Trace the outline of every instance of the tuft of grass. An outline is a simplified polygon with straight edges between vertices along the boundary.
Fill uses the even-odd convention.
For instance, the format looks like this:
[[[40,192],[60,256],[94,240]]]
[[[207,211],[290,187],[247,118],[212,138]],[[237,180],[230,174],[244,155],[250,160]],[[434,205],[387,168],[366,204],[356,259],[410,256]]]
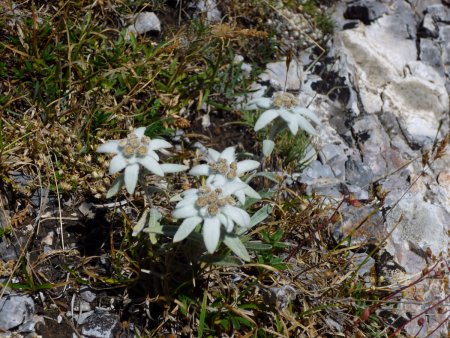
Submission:
[[[312,17],[314,25],[319,29],[326,35],[332,34],[334,30],[335,24],[328,14],[322,10],[315,0],[308,0],[302,4],[302,9],[308,14]]]
[[[310,160],[309,156],[313,155],[313,153],[309,154],[308,151],[312,149],[311,146],[311,139],[305,133],[301,132],[294,136],[287,130],[283,130],[277,137],[275,150],[275,154],[282,162],[282,166],[286,168],[291,172],[299,172],[303,170],[308,164]]]

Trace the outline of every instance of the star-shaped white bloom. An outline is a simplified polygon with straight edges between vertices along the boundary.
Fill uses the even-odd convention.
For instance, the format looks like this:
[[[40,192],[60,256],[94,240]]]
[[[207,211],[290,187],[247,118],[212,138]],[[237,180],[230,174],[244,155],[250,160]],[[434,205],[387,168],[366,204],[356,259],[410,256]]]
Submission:
[[[272,99],[264,97],[252,100],[247,105],[246,109],[250,110],[257,109],[268,109],[262,113],[255,125],[254,130],[257,131],[263,128],[277,118],[280,118],[285,121],[292,134],[295,136],[299,128],[304,130],[313,136],[318,134],[307,118],[317,124],[320,124],[320,121],[316,115],[309,109],[299,106],[299,99],[292,94],[284,92],[276,92]]]
[[[227,233],[232,233],[235,224],[248,229],[251,225],[250,215],[247,212],[236,206],[232,195],[241,190],[246,188],[246,184],[242,182],[228,182],[220,186],[211,184],[207,184],[199,189],[189,189],[182,193],[183,199],[177,204],[175,209],[171,215],[176,218],[184,219],[177,231],[172,241],[177,242],[183,240],[194,230],[197,225],[202,224],[202,230],[204,242],[208,252],[212,253],[216,250],[221,234],[222,225]]]
[[[187,166],[176,164],[159,164],[159,157],[155,151],[172,147],[170,143],[161,139],[151,139],[144,135],[146,127],[141,127],[136,129],[128,135],[126,139],[108,141],[97,148],[97,152],[102,153],[111,153],[115,154],[110,163],[109,170],[110,175],[117,173],[125,168],[124,181],[127,190],[131,195],[134,191],[138,180],[140,165],[149,171],[159,176],[164,176],[165,173],[172,173],[187,170]]]
[[[221,153],[213,149],[208,149],[206,159],[207,163],[194,166],[188,173],[195,176],[209,176],[206,182],[220,185],[229,182],[239,182],[243,183],[240,177],[247,172],[255,169],[261,164],[257,161],[251,160],[236,161],[235,147],[228,147]],[[238,199],[241,204],[245,204],[245,195],[255,198],[260,198],[259,194],[249,186],[246,183],[246,188],[233,193]]]

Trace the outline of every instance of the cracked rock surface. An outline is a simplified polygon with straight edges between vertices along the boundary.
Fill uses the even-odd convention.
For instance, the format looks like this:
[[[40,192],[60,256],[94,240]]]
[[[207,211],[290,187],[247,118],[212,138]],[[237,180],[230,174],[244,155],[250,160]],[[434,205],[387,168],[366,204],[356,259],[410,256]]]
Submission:
[[[319,114],[324,123],[320,131],[321,148],[318,160],[300,175],[300,182],[307,184],[307,189],[336,200],[350,194],[363,201],[363,207],[344,205],[342,211],[343,219],[334,231],[337,238],[352,235],[352,243],[376,243],[384,239],[386,245],[377,262],[388,284],[405,285],[418,278],[425,267],[436,266],[437,275],[446,272],[450,224],[450,182],[449,177],[450,157],[448,152],[435,158],[436,142],[449,134],[450,44],[450,9],[440,1],[400,1],[343,1],[337,4],[333,14],[337,25],[334,37],[328,47],[330,62],[326,62],[319,73],[316,66],[311,73],[303,74],[305,81],[299,98],[305,103],[312,101],[310,108]],[[431,305],[447,297],[449,290],[444,278],[428,278],[416,285],[415,292],[419,292],[425,301],[418,303],[410,300],[415,296],[407,293],[398,308],[399,314],[407,318],[423,312],[427,314],[427,320],[421,329],[415,320],[406,326],[407,333],[421,337],[439,337],[447,334],[445,313],[437,313]],[[332,74],[348,91],[348,95],[327,95],[313,89],[318,87],[315,83],[332,78]]]

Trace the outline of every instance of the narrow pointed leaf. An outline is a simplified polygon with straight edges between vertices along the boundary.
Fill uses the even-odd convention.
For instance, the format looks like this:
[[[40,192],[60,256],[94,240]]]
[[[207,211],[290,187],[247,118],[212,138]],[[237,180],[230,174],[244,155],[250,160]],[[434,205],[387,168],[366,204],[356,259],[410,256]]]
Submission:
[[[248,186],[244,191],[245,195],[251,198],[257,199],[261,199],[261,197],[259,193],[255,191],[252,187]]]
[[[224,244],[228,247],[229,247],[232,252],[242,259],[247,262],[250,261],[250,257],[247,250],[244,245],[239,238],[239,237],[231,235],[225,234],[224,239]]]
[[[272,245],[258,241],[249,241],[244,244],[247,249],[247,250],[258,251],[268,251],[272,249],[273,247]]]
[[[106,198],[110,198],[116,195],[124,185],[124,175],[122,174],[115,179],[107,193]]]
[[[251,226],[253,226],[265,220],[271,213],[272,209],[271,205],[265,205],[252,215],[250,222]]]
[[[136,224],[133,229],[132,236],[136,236],[142,231],[144,227],[147,222],[147,218],[149,213],[149,210],[148,209],[144,211],[141,217]]]
[[[155,208],[151,208],[150,211],[148,226],[144,231],[148,233],[149,233],[150,242],[153,244],[157,244],[157,234],[162,234],[163,232],[163,228],[161,224],[160,223],[160,219],[162,218],[162,214]]]

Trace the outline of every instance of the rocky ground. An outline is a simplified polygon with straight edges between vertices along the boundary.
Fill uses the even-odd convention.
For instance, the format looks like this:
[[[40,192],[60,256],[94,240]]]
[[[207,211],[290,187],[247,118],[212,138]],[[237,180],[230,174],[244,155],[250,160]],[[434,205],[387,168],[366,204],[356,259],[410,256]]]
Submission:
[[[364,267],[358,271],[371,284],[374,273],[383,287],[403,289],[397,305],[385,316],[407,321],[406,332],[411,337],[447,337],[449,315],[448,250],[450,226],[450,157],[445,142],[449,142],[450,40],[450,4],[442,0],[411,1],[402,0],[352,1],[335,2],[330,13],[335,25],[335,32],[323,48],[312,43],[301,46],[293,44],[295,56],[288,69],[283,58],[267,64],[267,69],[253,85],[253,98],[284,89],[297,94],[303,104],[317,113],[322,122],[314,147],[318,153],[306,169],[286,176],[283,184],[293,187],[302,186],[307,193],[323,196],[325,203],[335,204],[349,195],[358,202],[343,204],[339,212],[340,218],[331,230],[336,241],[351,235],[346,245],[359,247],[357,254]],[[38,256],[61,244],[56,233],[62,219],[68,236],[65,245],[74,251],[66,251],[64,256],[47,256],[45,261],[51,262],[52,280],[40,280],[59,285],[51,291],[53,305],[42,311],[44,293],[37,291],[31,296],[21,292],[2,292],[0,303],[0,328],[5,330],[0,336],[13,336],[13,331],[30,337],[36,334],[46,337],[70,337],[75,333],[87,337],[128,337],[139,335],[137,325],[133,329],[126,327],[135,307],[146,308],[145,299],[134,298],[131,303],[113,290],[95,290],[95,283],[72,290],[66,290],[64,265],[83,265],[86,272],[98,270],[93,278],[112,272],[101,250],[109,246],[108,232],[112,222],[105,215],[105,204],[66,200],[64,215],[58,218],[58,202],[43,190],[35,196],[33,208],[41,206],[40,225],[32,239],[34,251],[28,254]],[[0,243],[0,280],[6,278],[13,267],[5,262],[17,260],[20,237],[11,243],[4,240]],[[279,32],[286,35],[286,47],[306,30],[295,30],[298,18],[288,11],[277,14],[288,18]],[[215,21],[221,12],[216,8],[207,12],[208,20]],[[335,322],[336,331],[344,332],[347,328]],[[306,35],[317,41],[319,31]],[[80,263],[79,256],[95,257]],[[131,265],[129,271],[130,279],[135,276]],[[7,200],[2,202],[4,210],[9,205]],[[158,24],[150,19],[152,30]]]
[[[382,192],[377,200],[371,201],[358,210],[348,206],[341,224],[335,229],[337,236],[355,231],[353,241],[368,237],[375,243],[382,241],[387,245],[377,254],[381,261],[375,262],[389,283],[403,283],[421,274],[431,261],[437,266],[434,276],[416,284],[414,291],[404,297],[413,297],[418,293],[427,301],[421,304],[405,302],[398,307],[407,316],[420,312],[427,313],[426,328],[421,330],[416,320],[406,327],[411,336],[420,331],[419,336],[446,336],[448,316],[448,310],[436,308],[430,311],[429,306],[435,303],[448,304],[449,290],[447,279],[442,277],[448,273],[448,252],[450,217],[450,191],[448,150],[436,156],[437,141],[449,134],[449,107],[448,92],[450,88],[448,63],[450,55],[448,34],[450,9],[445,1],[351,1],[338,3],[334,15],[338,28],[330,44],[330,63],[315,66],[320,69],[318,75],[330,73],[342,78],[348,93],[335,100],[320,93],[312,103],[316,111],[324,112],[325,127],[321,133],[322,148],[318,160],[299,176],[300,181],[328,196],[339,198],[346,188],[364,201],[370,193],[371,181]],[[374,203],[381,203],[383,207],[366,220]],[[304,97],[315,95],[314,91],[305,90]],[[315,73],[308,82],[313,89]]]

